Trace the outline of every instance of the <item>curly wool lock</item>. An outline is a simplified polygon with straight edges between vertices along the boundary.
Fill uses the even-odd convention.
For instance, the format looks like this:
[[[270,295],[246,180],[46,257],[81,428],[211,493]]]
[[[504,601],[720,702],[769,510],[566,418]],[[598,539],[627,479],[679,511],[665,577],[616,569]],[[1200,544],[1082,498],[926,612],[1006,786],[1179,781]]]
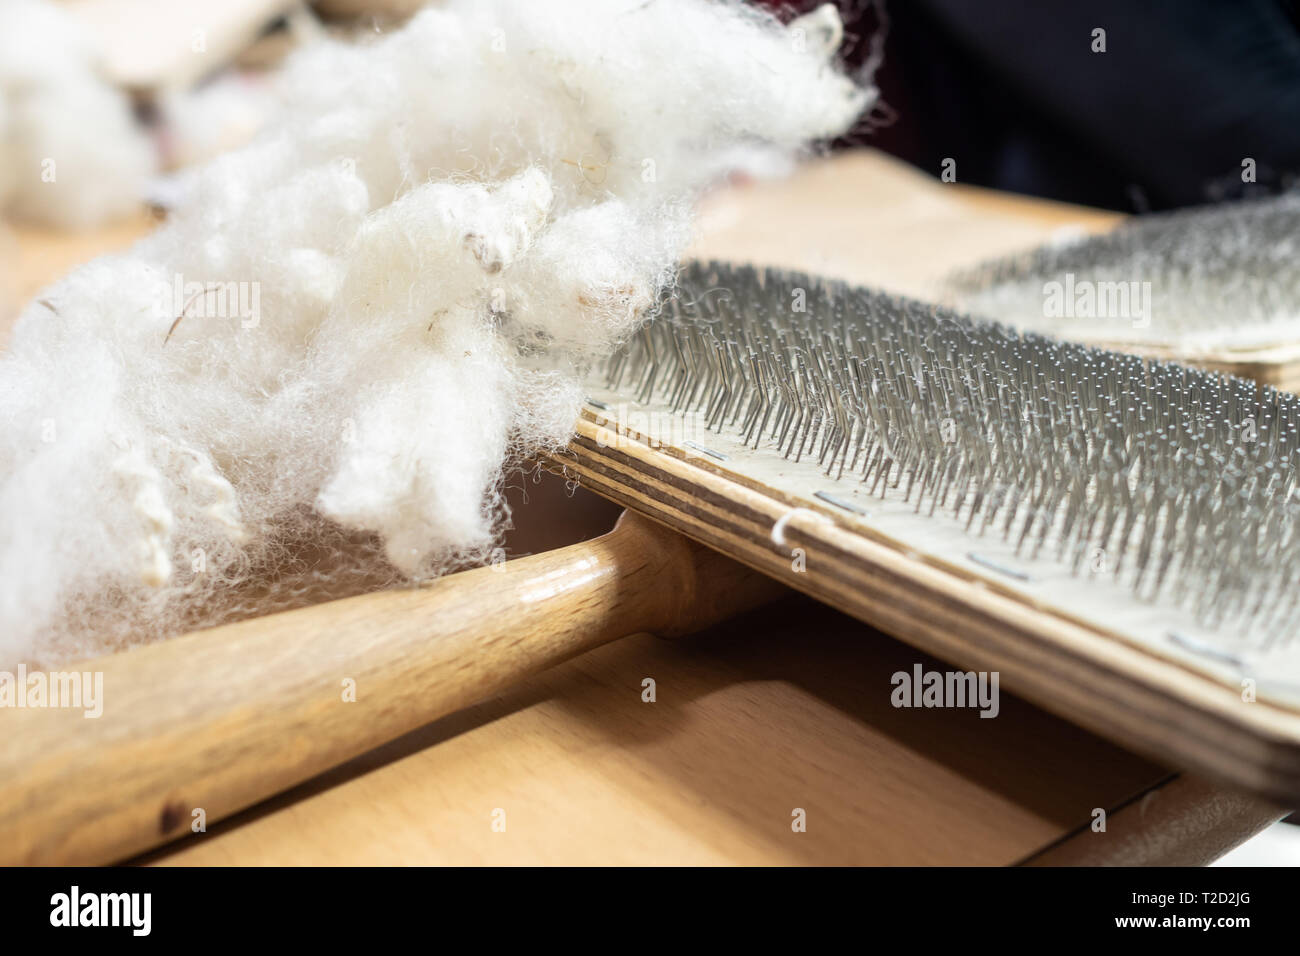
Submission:
[[[525,3],[458,0],[421,13],[399,32],[364,45],[326,43],[302,52],[287,67],[288,108],[260,140],[201,169],[171,222],[127,253],[91,263],[45,292],[23,317],[0,369],[0,521],[8,536],[0,555],[0,659],[38,661],[82,655],[257,611],[434,574],[491,548],[503,509],[498,490],[508,462],[567,441],[580,399],[576,371],[630,334],[662,292],[689,237],[691,205],[698,192],[745,158],[787,156],[850,127],[875,95],[834,66],[840,21],[829,5],[788,27],[741,4],[682,0],[557,0]],[[159,291],[194,285],[185,302],[163,310]]]

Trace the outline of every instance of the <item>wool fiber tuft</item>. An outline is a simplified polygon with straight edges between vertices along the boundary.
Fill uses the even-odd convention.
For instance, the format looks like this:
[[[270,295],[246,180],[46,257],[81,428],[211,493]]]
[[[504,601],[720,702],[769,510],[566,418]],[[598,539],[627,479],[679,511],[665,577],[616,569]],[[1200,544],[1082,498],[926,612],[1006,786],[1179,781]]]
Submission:
[[[23,313],[0,372],[0,661],[38,664],[87,655],[266,610],[425,578],[486,557],[501,526],[503,468],[568,440],[581,398],[577,373],[634,331],[671,283],[699,192],[752,156],[757,166],[846,131],[873,102],[874,90],[836,67],[840,20],[829,5],[789,25],[740,4],[682,0],[453,0],[421,12],[400,31],[360,44],[326,41],[298,52],[285,67],[285,111],[252,144],[214,160],[189,177],[185,201],[164,227],[125,253],[91,262],[48,289]]]

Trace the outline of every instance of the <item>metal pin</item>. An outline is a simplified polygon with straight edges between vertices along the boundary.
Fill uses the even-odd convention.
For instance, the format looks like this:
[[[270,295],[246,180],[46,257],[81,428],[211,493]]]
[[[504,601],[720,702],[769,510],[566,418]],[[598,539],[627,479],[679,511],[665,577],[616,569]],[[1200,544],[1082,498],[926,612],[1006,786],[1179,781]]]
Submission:
[[[869,516],[870,512],[857,504],[851,501],[825,491],[818,491],[814,493],[814,497],[840,508],[864,516]]]
[[[682,442],[683,446],[687,447],[719,460],[725,461],[729,459],[728,455],[702,445],[692,440],[687,440]]]
[[[974,552],[968,552],[967,557],[971,561],[984,567],[998,572],[1004,575],[1027,583],[1032,581],[1030,575],[1023,571],[1016,569]]]
[[[1194,639],[1175,632],[1169,632],[1167,636],[1170,641],[1189,651],[1227,663],[1239,669],[1244,667],[1242,660],[1237,656],[1199,640]]]

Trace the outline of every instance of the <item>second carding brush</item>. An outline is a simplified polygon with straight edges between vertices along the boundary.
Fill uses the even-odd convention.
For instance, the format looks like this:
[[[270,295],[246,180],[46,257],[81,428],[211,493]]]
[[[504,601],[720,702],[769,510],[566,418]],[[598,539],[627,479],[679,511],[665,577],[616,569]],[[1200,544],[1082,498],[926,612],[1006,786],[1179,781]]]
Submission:
[[[1135,217],[1103,235],[1053,243],[956,272],[943,284],[944,299],[964,312],[993,318],[1021,329],[1185,362],[1295,389],[1300,376],[1300,191],[1286,194]]]

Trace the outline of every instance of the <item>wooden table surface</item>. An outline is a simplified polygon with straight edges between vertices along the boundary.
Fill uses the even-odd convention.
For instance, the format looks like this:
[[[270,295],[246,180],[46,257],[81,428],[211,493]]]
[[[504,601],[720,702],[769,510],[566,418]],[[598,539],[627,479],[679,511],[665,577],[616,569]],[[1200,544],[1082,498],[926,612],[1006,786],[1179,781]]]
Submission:
[[[1281,810],[1172,773],[1003,693],[999,717],[981,720],[975,710],[897,710],[890,705],[893,672],[944,667],[878,632],[802,597],[676,643],[640,634],[584,655],[509,692],[417,731],[297,789],[146,858],[156,864],[1010,864],[1020,862],[1204,862],[1265,826]],[[1042,241],[1061,229],[1099,231],[1114,225],[1115,215],[940,183],[872,151],[859,151],[812,163],[788,181],[737,186],[709,197],[695,253],[807,269],[922,296],[947,269]],[[556,484],[543,482],[518,509],[512,550],[524,553],[581,539],[612,523],[613,507],[583,492],[570,498]],[[20,300],[58,271],[100,249],[116,248],[148,228],[145,218],[100,236],[63,239],[16,229],[18,268],[7,277]],[[1090,829],[1098,808],[1110,815],[1106,833]],[[656,701],[642,700],[644,678],[655,680]],[[798,810],[806,816],[806,832],[791,827]]]

